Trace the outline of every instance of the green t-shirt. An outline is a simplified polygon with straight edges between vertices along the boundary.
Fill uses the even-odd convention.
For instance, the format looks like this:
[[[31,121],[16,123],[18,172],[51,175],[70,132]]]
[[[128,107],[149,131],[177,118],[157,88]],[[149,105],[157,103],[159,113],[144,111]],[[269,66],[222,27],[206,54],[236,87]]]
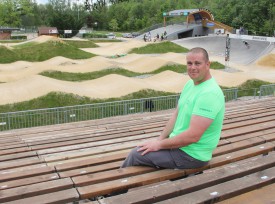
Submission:
[[[223,122],[225,107],[225,103],[224,96],[222,91],[216,82],[214,78],[212,78],[198,85],[194,85],[192,80],[188,81],[184,87],[179,100],[178,105],[178,114],[176,122],[173,130],[169,137],[173,137],[179,134],[188,129],[191,119],[192,115],[196,115],[212,119],[214,120],[204,133],[198,142],[179,148],[183,151],[194,158],[203,161],[208,161],[212,158],[212,154],[213,150],[217,147],[220,137]]]

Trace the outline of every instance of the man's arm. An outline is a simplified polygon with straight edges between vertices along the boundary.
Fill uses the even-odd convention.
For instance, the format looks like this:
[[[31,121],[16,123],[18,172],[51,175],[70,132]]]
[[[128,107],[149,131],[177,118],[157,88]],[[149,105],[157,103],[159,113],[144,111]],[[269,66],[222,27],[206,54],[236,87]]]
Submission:
[[[190,122],[190,127],[185,131],[171,138],[167,138],[162,140],[152,141],[147,141],[141,145],[138,151],[143,151],[141,155],[144,155],[149,152],[153,151],[157,151],[161,149],[164,149],[179,148],[199,141],[201,137],[208,127],[209,127],[213,120],[211,119],[195,115],[193,115]]]
[[[178,114],[178,106],[167,123],[161,134],[158,138],[158,140],[162,140],[168,138],[168,137],[173,130]]]

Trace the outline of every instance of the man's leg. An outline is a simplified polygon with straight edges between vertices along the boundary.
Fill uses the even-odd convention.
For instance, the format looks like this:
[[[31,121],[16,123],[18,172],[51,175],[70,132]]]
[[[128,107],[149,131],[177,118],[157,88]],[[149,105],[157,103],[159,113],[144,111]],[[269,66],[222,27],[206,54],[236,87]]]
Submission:
[[[141,153],[143,152],[138,152],[138,147],[136,147],[130,152],[128,156],[123,163],[121,167],[124,168],[124,167],[133,166],[148,166],[160,168],[165,168],[172,169],[177,168],[173,159],[170,153],[170,150],[162,150],[155,152],[150,152],[142,156]]]
[[[122,168],[130,166],[150,166],[159,168],[176,169],[186,169],[199,168],[204,166],[208,164],[208,162],[204,162],[193,158],[184,152],[179,149],[159,150],[161,151],[154,152],[150,152],[146,154],[143,156],[141,154],[142,152],[137,151],[138,147],[135,147],[129,154],[121,166]]]

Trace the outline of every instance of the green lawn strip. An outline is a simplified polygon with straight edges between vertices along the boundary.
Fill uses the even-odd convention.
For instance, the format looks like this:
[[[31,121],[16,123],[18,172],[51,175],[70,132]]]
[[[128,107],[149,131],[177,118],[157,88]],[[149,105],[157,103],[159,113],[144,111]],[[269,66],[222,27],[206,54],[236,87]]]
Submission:
[[[143,47],[137,48],[132,49],[129,53],[144,54],[151,54],[164,53],[171,52],[180,53],[184,53],[188,52],[188,49],[187,49],[169,41],[164,41],[166,42],[151,44],[149,44]]]
[[[40,44],[41,43],[35,42],[27,42],[20,44],[12,45],[12,48],[21,49],[32,47],[32,46]]]
[[[0,46],[0,63],[4,64],[9,63],[10,63],[20,60],[20,58],[18,54],[12,50],[4,46]]]
[[[9,63],[21,60],[23,61],[36,62],[44,61],[52,58],[57,56],[61,56],[72,59],[87,59],[95,56],[94,54],[83,51],[75,47],[64,42],[54,41],[46,41],[48,42],[37,44],[38,43],[33,44],[33,43],[30,44],[28,43],[20,45],[14,46],[13,49],[8,49],[3,46],[0,47],[0,63]]]
[[[8,43],[18,43],[26,41],[24,40],[0,40],[0,43],[5,43],[3,44]]]
[[[225,65],[222,64],[218,62],[214,61],[215,62],[211,62],[211,69],[216,69],[214,70],[221,69],[225,69]]]
[[[2,105],[0,107],[0,113],[11,112],[39,109],[48,108],[60,107],[69,106],[100,103],[108,102],[126,100],[145,98],[172,95],[176,93],[168,92],[164,92],[147,89],[146,90],[142,90],[134,93],[129,94],[125,96],[117,98],[101,99],[93,99],[88,97],[71,94],[56,92],[52,92],[44,96],[40,97],[27,101],[12,104]]]
[[[39,74],[41,75],[59,80],[70,81],[80,81],[91,80],[95,79],[111,74],[115,74],[122,75],[128,77],[133,77],[142,75],[147,74],[155,74],[160,73],[164,71],[169,70],[180,73],[182,73],[186,72],[186,66],[184,65],[179,65],[176,64],[172,65],[167,65],[160,68],[152,72],[140,73],[130,71],[125,69],[119,68],[115,68],[98,71],[86,73],[74,73],[55,71],[46,71]]]
[[[68,44],[78,48],[93,48],[100,47],[94,43],[96,42],[94,42],[89,40],[85,41],[69,40],[62,40]]]
[[[158,69],[151,72],[141,73],[133,72],[125,69],[119,68],[113,68],[99,71],[84,73],[73,73],[57,71],[45,71],[39,74],[41,75],[52,78],[60,80],[69,81],[78,81],[78,82],[87,80],[91,80],[95,79],[111,74],[115,74],[122,75],[128,77],[134,77],[147,74],[157,74],[168,70],[173,71],[179,73],[186,73],[186,65],[172,64],[174,65],[166,65]],[[222,69],[223,64],[222,66],[220,63],[215,63],[216,65],[216,70],[217,68],[218,67],[222,67],[219,69]],[[212,69],[212,65],[211,63],[211,67]]]

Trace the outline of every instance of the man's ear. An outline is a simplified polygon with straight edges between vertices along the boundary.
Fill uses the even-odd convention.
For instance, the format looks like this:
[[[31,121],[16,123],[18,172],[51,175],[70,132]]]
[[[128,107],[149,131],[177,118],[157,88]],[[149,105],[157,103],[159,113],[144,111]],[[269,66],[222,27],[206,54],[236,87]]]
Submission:
[[[209,60],[207,63],[208,68],[210,69],[211,63]]]

